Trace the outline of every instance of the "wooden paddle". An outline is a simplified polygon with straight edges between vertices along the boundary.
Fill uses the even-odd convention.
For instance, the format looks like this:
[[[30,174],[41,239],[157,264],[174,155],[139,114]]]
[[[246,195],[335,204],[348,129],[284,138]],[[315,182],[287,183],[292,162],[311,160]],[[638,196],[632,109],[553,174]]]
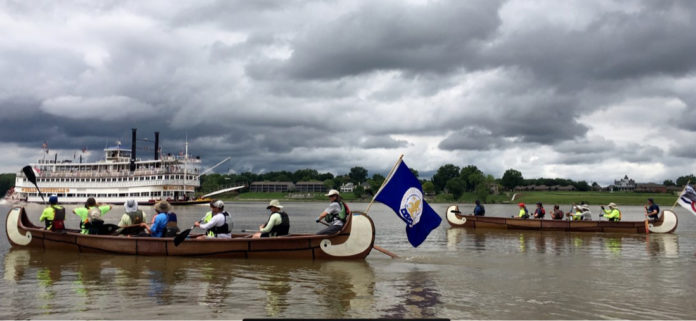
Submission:
[[[40,197],[41,197],[45,204],[45,200],[37,184],[37,180],[33,169],[31,166],[27,165],[28,166],[23,167],[22,171],[29,181],[36,187]]]
[[[394,258],[398,258],[399,256],[385,249],[373,244],[373,248],[389,256],[394,259]],[[323,221],[317,221],[320,223],[326,226],[329,226],[329,224]]]
[[[645,210],[646,210],[645,215],[646,216],[644,224],[645,226],[645,231],[646,235],[649,234],[649,225],[648,210],[646,205]]]

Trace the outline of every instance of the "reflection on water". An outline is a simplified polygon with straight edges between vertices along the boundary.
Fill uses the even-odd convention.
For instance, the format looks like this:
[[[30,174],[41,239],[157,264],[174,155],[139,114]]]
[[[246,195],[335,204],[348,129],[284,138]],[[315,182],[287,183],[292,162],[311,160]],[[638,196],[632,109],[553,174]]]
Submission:
[[[438,311],[437,307],[443,302],[440,299],[441,296],[437,289],[437,285],[429,277],[428,273],[417,271],[411,271],[405,275],[406,283],[394,289],[399,293],[395,297],[401,302],[390,308],[385,310],[386,314],[382,317],[396,319],[409,317],[422,318],[432,318],[438,315]]]

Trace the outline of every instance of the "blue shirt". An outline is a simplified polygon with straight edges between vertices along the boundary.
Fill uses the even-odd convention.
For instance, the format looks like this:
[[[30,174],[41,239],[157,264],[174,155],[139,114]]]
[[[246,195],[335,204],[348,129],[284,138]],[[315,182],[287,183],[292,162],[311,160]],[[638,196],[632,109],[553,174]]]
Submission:
[[[658,220],[660,210],[659,206],[655,204],[652,204],[648,209],[648,213],[650,213],[654,211],[657,211],[657,214],[651,215],[649,215],[649,217],[656,220],[657,218]]]
[[[164,234],[166,230],[166,226],[168,221],[168,217],[167,213],[159,213],[155,218],[155,220],[151,227],[150,232],[151,236],[154,237],[162,237]]]
[[[473,214],[476,216],[484,216],[485,214],[485,210],[483,206],[479,204],[480,205],[476,205],[476,207],[474,209]]]

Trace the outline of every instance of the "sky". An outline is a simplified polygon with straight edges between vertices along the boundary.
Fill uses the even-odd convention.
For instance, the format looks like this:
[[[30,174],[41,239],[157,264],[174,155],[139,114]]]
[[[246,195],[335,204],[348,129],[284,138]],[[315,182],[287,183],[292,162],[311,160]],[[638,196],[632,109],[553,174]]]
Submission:
[[[44,156],[41,146],[46,141],[50,157],[93,160],[103,157],[103,148],[121,142],[129,148],[131,128],[138,128],[138,137],[152,139],[158,130],[164,152],[179,153],[188,139],[190,153],[201,156],[204,169],[230,156],[215,172],[263,172],[309,168],[340,175],[359,165],[372,173],[386,174],[402,153],[406,164],[427,178],[445,163],[462,167],[471,164],[499,179],[510,168],[520,171],[525,178],[558,177],[595,182],[605,186],[626,175],[640,182],[658,182],[696,172],[696,1],[495,1],[491,0],[415,1],[291,1],[1,1],[0,6],[0,172],[14,172]],[[139,140],[137,154],[150,159],[152,151],[139,150],[151,144]]]

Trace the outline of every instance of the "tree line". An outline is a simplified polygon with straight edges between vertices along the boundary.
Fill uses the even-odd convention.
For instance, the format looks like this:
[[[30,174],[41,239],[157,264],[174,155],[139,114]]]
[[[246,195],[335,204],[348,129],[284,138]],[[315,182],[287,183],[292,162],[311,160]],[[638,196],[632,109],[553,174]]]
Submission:
[[[596,181],[590,184],[583,180],[578,181],[562,178],[543,178],[525,179],[520,171],[513,169],[509,169],[504,172],[501,178],[496,178],[492,175],[484,173],[474,165],[468,165],[462,168],[452,164],[445,164],[439,168],[430,179],[419,179],[422,185],[424,193],[428,195],[434,195],[446,193],[457,199],[465,192],[471,192],[480,200],[485,201],[490,194],[500,190],[512,190],[518,186],[544,185],[551,186],[574,186],[577,191],[587,191],[600,188]],[[201,176],[201,186],[199,192],[205,194],[230,186],[246,185],[256,181],[281,181],[297,183],[303,181],[321,181],[329,189],[338,189],[341,185],[351,182],[357,185],[354,191],[357,197],[361,197],[364,193],[374,194],[385,180],[385,176],[378,174],[369,175],[368,170],[359,166],[350,169],[348,173],[336,175],[329,172],[321,173],[313,169],[301,169],[293,172],[287,171],[275,171],[258,174],[249,172],[226,174],[209,174]],[[0,174],[0,195],[4,195],[8,189],[14,186],[15,180],[15,173]],[[664,186],[684,186],[687,182],[696,183],[696,176],[691,174],[678,177],[675,181],[668,179],[663,181]],[[418,178],[420,172],[411,168],[412,173]]]

